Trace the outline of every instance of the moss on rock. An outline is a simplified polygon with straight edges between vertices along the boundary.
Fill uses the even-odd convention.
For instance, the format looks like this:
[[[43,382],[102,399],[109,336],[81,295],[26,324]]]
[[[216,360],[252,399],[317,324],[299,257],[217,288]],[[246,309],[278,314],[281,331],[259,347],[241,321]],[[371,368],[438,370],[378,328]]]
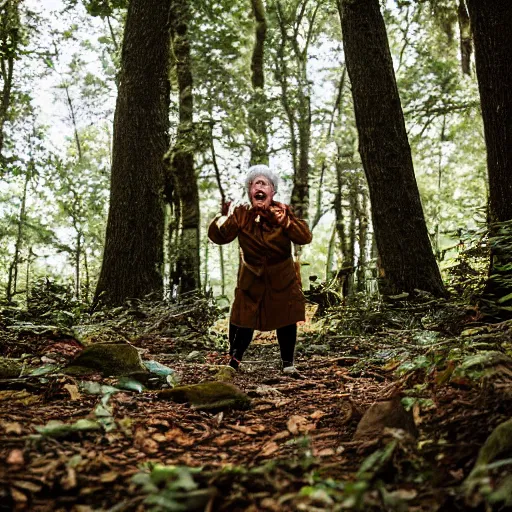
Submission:
[[[74,375],[88,373],[95,371],[101,372],[105,376],[124,376],[140,372],[145,374],[148,373],[136,348],[129,344],[125,343],[97,343],[83,350],[68,366],[64,371],[66,373]]]
[[[0,379],[4,379],[17,378],[21,374],[22,366],[18,360],[8,358],[0,357]]]
[[[166,399],[178,403],[186,403],[192,405],[195,409],[206,410],[245,409],[250,406],[250,398],[246,394],[233,384],[216,381],[184,386],[181,386],[171,389],[162,390],[157,396],[161,399]]]

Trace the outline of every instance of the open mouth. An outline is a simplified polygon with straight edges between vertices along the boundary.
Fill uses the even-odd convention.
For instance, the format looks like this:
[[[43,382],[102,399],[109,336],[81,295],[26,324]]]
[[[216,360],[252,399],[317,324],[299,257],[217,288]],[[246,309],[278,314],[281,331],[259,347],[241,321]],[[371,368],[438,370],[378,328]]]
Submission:
[[[265,193],[261,192],[256,192],[253,197],[257,200],[265,200],[266,196],[267,197]]]

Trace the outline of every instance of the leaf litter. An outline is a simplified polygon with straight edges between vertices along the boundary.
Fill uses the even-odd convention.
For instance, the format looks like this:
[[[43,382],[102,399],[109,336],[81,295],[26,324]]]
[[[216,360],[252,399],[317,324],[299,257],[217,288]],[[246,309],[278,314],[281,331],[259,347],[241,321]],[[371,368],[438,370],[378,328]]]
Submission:
[[[0,510],[75,511],[104,510],[307,511],[354,510],[476,510],[484,504],[507,503],[511,500],[507,444],[501,458],[482,461],[479,451],[495,428],[509,420],[511,400],[505,324],[496,328],[498,342],[491,346],[493,329],[462,325],[463,336],[436,330],[432,320],[425,334],[401,309],[386,320],[386,312],[379,312],[379,324],[371,314],[356,323],[350,309],[301,326],[296,359],[303,381],[281,375],[275,339],[267,333],[255,339],[233,383],[250,396],[253,404],[249,410],[200,411],[183,404],[156,399],[158,388],[211,381],[225,359],[225,321],[206,329],[207,320],[195,317],[190,304],[180,310],[159,315],[146,314],[144,322],[122,334],[142,353],[145,367],[159,378],[157,387],[148,387],[133,377],[107,378],[95,375],[82,379],[47,370],[44,360],[39,359],[43,372],[26,372],[26,377],[0,380]],[[408,412],[419,432],[416,439],[397,427],[386,427],[369,439],[353,439],[360,420],[373,404],[398,399]],[[32,362],[47,352],[43,332],[26,334],[37,337]],[[76,352],[74,342],[60,345],[74,348],[54,357],[63,365]],[[187,361],[186,353],[198,349],[206,362]],[[410,316],[427,314],[423,305],[417,313],[411,306]],[[102,341],[101,330],[95,330],[95,341]],[[484,350],[474,349],[485,336]],[[53,337],[46,343],[58,348]],[[501,376],[498,383],[488,377],[497,375]]]

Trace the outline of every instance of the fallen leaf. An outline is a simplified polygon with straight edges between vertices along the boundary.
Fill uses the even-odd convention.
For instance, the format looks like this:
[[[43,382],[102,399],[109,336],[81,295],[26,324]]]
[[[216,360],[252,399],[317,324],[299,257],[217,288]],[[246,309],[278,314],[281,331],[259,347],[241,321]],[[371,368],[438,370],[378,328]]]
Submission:
[[[290,432],[288,430],[284,430],[275,434],[271,439],[271,441],[275,441],[286,438],[290,436]]]
[[[79,391],[77,386],[73,384],[67,384],[63,387],[69,392],[71,399],[71,401],[79,400],[81,397],[81,395]]]
[[[14,390],[5,390],[0,392],[0,401],[4,401],[6,400],[14,402],[18,402],[26,406],[34,404],[40,401],[40,397],[36,395],[30,393],[25,390],[18,391]]]
[[[175,442],[177,444],[185,447],[194,445],[196,442],[195,438],[185,435],[179,428],[175,428],[168,431],[165,435],[166,439],[169,441]]]
[[[317,410],[308,416],[310,416],[310,418],[317,420],[321,418],[326,415],[326,413],[320,410]]]
[[[24,458],[22,450],[18,449],[13,449],[9,454],[7,458],[7,464],[12,465],[23,465],[25,461],[24,462]]]
[[[415,498],[416,498],[417,494],[418,494],[416,490],[412,489],[398,489],[394,491],[393,491],[388,494],[388,496],[402,500],[411,500]]]
[[[279,512],[282,510],[282,506],[279,502],[272,498],[263,498],[261,502],[261,507],[265,510],[267,510],[271,512]]]
[[[152,435],[152,439],[156,441],[157,442],[162,443],[160,442],[165,442],[167,439],[165,435],[160,433],[159,433]]]
[[[110,483],[115,481],[119,476],[118,472],[112,471],[108,471],[110,472],[102,473],[100,477],[100,481],[104,483]]]
[[[250,427],[245,426],[241,425],[227,425],[227,428],[243,433],[247,435],[257,435],[257,432],[255,431]]]
[[[14,434],[21,435],[22,431],[22,427],[20,423],[14,422],[5,422],[1,424],[6,434]]]
[[[325,448],[314,452],[314,454],[315,456],[322,457],[335,455],[336,451],[332,448]]]
[[[416,426],[420,425],[421,424],[423,420],[420,414],[421,410],[420,411],[420,406],[418,402],[414,402],[412,410],[413,415],[413,419]]]
[[[268,430],[268,426],[261,424],[258,423],[254,424],[250,424],[252,422],[248,422],[248,424],[249,424],[251,429],[258,433],[266,432]]]
[[[280,449],[278,444],[272,441],[270,441],[263,445],[262,450],[261,450],[259,455],[263,457],[267,457],[273,454]]]
[[[10,490],[11,495],[14,501],[18,503],[24,503],[28,501],[28,499],[26,495],[20,491],[19,492],[16,488],[12,487]]]
[[[76,512],[94,512],[94,509],[91,507],[87,505],[74,505],[73,507],[73,511]]]
[[[221,435],[216,437],[213,441],[214,444],[218,446],[225,446],[231,444],[235,444],[237,443],[237,439],[231,434],[223,434]]]
[[[215,415],[212,419],[216,425],[216,426],[220,426],[221,423],[224,417],[224,411],[220,411],[219,413]]]
[[[313,424],[308,422],[308,421],[305,417],[297,415],[292,415],[289,419],[287,423],[287,427],[290,432],[294,435],[301,433],[309,432],[317,427]]]
[[[133,446],[139,450],[147,454],[154,454],[159,450],[159,446],[157,442],[151,438],[148,431],[144,428],[139,426],[136,430],[134,435]]]
[[[34,483],[30,481],[23,481],[17,480],[12,482],[12,486],[13,485],[18,488],[21,489],[35,493],[40,491],[42,487],[41,485]]]
[[[76,487],[77,483],[76,472],[74,468],[68,467],[67,472],[63,477],[62,477],[60,482],[63,489],[66,490],[70,490]]]

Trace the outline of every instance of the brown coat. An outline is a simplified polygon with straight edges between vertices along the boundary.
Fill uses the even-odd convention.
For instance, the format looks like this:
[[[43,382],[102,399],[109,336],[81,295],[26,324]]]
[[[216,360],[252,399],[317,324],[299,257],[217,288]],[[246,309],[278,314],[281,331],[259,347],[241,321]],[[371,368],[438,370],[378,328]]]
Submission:
[[[235,208],[231,215],[214,219],[209,227],[208,236],[215,244],[226,244],[238,237],[241,253],[238,281],[231,313],[231,323],[241,327],[248,327],[263,331],[272,330],[305,320],[305,300],[292,256],[291,242],[302,245],[311,243],[312,235],[305,221],[299,219],[289,212],[290,223],[287,228],[276,225],[269,225],[258,221],[249,205],[242,205]]]

